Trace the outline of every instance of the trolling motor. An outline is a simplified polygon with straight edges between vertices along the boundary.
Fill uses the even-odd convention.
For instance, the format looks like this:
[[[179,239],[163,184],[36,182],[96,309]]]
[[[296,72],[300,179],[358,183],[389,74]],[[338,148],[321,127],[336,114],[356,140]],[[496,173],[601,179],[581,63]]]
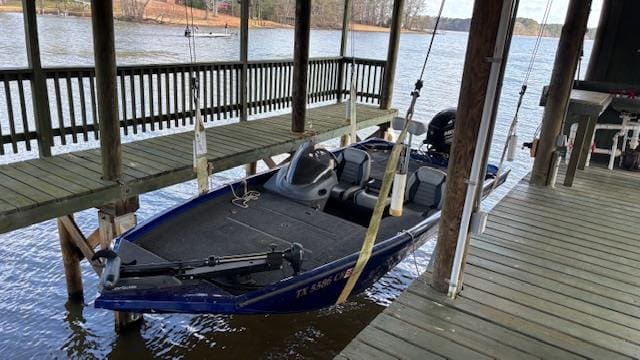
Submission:
[[[277,250],[274,244],[269,252],[223,256],[211,256],[206,259],[174,262],[143,264],[138,265],[134,262],[127,264],[122,264],[120,257],[113,250],[100,250],[93,256],[92,260],[104,259],[109,260],[105,266],[100,281],[101,285],[106,289],[113,289],[121,278],[127,278],[153,276],[171,276],[181,279],[206,279],[223,275],[243,275],[282,269],[285,260],[291,265],[295,276],[301,271],[304,249],[300,243],[294,243],[290,248],[283,250]]]

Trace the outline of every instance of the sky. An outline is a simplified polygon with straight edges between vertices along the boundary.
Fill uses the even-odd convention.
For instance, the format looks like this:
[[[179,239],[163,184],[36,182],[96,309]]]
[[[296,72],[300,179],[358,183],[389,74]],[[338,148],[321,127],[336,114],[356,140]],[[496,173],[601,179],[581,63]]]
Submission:
[[[474,0],[446,0],[443,12],[443,17],[464,18],[469,18],[471,17]],[[547,0],[520,0],[518,15],[519,17],[530,18],[540,22],[543,16]],[[552,7],[549,18],[549,23],[564,23],[567,7],[570,0],[553,0]],[[588,27],[592,28],[597,27],[603,0],[593,0],[593,2]],[[430,15],[436,15],[440,4],[440,0],[426,0],[427,6],[426,14]]]

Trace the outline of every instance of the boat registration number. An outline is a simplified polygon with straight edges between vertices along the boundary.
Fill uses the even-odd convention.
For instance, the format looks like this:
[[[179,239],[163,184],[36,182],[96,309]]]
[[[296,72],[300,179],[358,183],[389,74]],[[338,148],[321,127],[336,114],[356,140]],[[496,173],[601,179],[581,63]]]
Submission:
[[[300,298],[317,291],[327,287],[334,283],[350,277],[353,272],[353,268],[349,268],[335,274],[321,279],[309,285],[299,289],[296,292],[296,297]]]

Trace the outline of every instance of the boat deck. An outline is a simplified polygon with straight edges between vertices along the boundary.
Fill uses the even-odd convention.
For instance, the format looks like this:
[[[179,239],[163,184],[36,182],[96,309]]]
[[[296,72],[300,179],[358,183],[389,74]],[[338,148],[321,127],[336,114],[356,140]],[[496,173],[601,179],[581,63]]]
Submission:
[[[518,359],[541,358],[566,359],[585,358],[618,359],[640,357],[640,235],[640,204],[637,200],[640,174],[623,171],[610,172],[600,168],[592,167],[578,173],[573,188],[558,185],[556,189],[531,188],[525,180],[513,189],[491,212],[487,229],[483,235],[474,237],[471,243],[463,291],[455,301],[429,288],[429,273],[425,273],[367,327],[338,355],[338,359],[417,359],[444,358],[457,359],[508,358]]]
[[[102,180],[100,148],[63,154],[47,158],[29,160],[0,166],[0,233],[20,228],[34,223],[69,214],[85,209],[189,180],[195,177],[192,168],[192,132],[185,132],[146,139],[123,144],[123,179],[119,182]],[[307,109],[307,126],[312,129],[303,135],[294,134],[290,130],[290,113],[257,120],[207,128],[208,158],[212,163],[216,172],[294,150],[308,138],[313,137],[319,142],[338,137],[348,132],[348,124],[344,121],[345,104],[335,104]],[[382,110],[374,106],[358,105],[358,128],[364,128],[390,121],[395,114],[396,110]]]

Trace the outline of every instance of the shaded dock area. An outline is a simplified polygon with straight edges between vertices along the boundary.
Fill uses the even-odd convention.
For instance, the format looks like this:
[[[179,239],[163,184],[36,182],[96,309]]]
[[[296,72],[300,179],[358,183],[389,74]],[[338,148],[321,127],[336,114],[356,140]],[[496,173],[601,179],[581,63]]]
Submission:
[[[122,145],[123,161],[123,178],[119,181],[103,181],[100,149],[85,150],[9,164],[0,167],[0,233],[10,231],[41,221],[66,215],[91,207],[98,207],[106,203],[186,181],[195,178],[193,167],[193,131],[179,133],[130,142]],[[315,107],[307,111],[307,122],[309,130],[302,134],[291,133],[291,114],[285,114],[262,119],[211,127],[207,129],[208,160],[212,162],[215,172],[293,151],[303,142],[312,137],[317,141],[323,141],[338,137],[348,132],[349,125],[345,119],[345,103]],[[375,106],[357,105],[358,128],[365,128],[388,122],[396,114],[396,110],[383,110]]]
[[[529,186],[527,180],[523,180],[491,211],[486,232],[480,236],[474,236],[470,244],[465,275],[465,285],[459,297],[453,300],[429,287],[430,273],[422,274],[413,284],[350,343],[337,358],[342,359],[416,359],[439,358],[463,359],[502,358],[518,359],[541,358],[587,358],[616,359],[640,357],[640,219],[640,205],[637,201],[640,174],[591,167],[577,174],[573,187],[539,188]],[[564,175],[561,169],[560,184]]]

